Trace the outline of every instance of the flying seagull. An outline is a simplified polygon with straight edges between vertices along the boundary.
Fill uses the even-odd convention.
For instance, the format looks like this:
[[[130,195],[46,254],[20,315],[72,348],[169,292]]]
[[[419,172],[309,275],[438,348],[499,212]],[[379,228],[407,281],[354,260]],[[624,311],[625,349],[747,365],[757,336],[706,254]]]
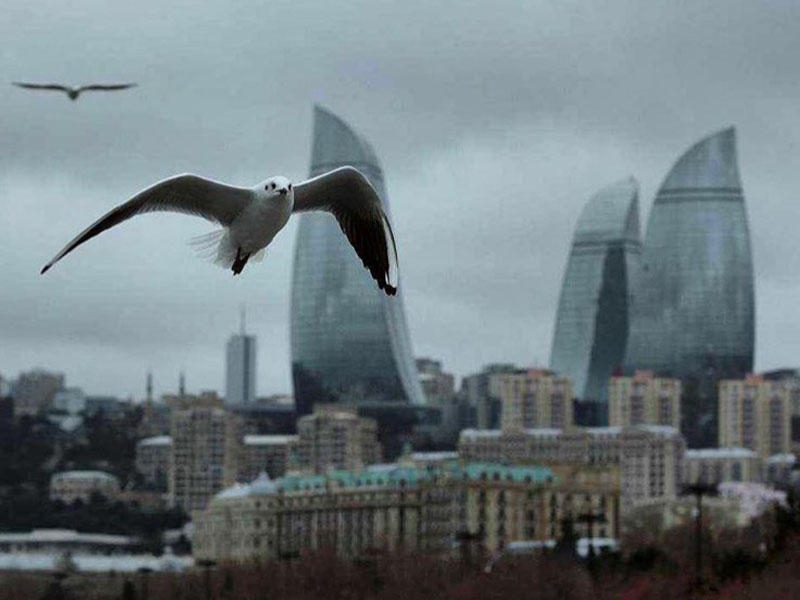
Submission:
[[[234,275],[241,273],[249,259],[259,260],[263,255],[263,250],[286,224],[291,214],[310,211],[326,211],[333,215],[363,264],[386,295],[395,295],[397,290],[397,255],[393,233],[376,192],[365,176],[352,167],[346,165],[293,186],[286,177],[275,176],[251,188],[236,187],[190,174],[177,175],[152,185],[106,214],[71,241],[41,271],[42,275],[62,258],[80,245],[108,229],[142,213],[158,211],[180,212],[199,216],[221,225],[221,229],[199,238],[200,243],[213,253],[214,262],[232,270]]]
[[[59,84],[43,84],[19,82],[11,82],[15,86],[26,89],[52,91],[60,91],[66,93],[70,100],[75,101],[83,91],[117,91],[136,87],[137,83],[111,84],[98,84],[86,85],[78,87],[72,87]]]

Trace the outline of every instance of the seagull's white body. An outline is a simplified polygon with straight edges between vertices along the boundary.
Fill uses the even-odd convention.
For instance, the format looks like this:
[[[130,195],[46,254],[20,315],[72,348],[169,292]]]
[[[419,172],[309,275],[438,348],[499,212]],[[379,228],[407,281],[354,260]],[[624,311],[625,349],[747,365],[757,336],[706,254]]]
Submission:
[[[156,211],[169,211],[193,214],[221,224],[222,229],[202,238],[199,243],[212,252],[215,262],[239,274],[252,256],[255,260],[286,224],[293,213],[316,210],[331,213],[380,288],[390,295],[395,295],[397,287],[396,247],[390,225],[380,206],[380,199],[366,178],[353,167],[342,167],[303,182],[294,187],[288,179],[281,176],[273,177],[251,188],[241,188],[187,174],[173,177],[151,186],[105,215],[76,237],[42,269],[42,274],[75,248],[104,231],[139,214]]]

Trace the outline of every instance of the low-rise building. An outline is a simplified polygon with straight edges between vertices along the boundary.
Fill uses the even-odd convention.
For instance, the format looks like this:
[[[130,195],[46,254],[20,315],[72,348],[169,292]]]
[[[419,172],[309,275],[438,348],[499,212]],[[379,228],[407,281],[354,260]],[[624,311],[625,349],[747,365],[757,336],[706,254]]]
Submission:
[[[509,431],[487,430],[465,430],[461,433],[458,450],[463,460],[506,461],[517,464],[582,465],[588,468],[618,466],[620,470],[622,507],[626,510],[637,502],[654,497],[673,497],[679,492],[685,442],[677,429],[668,426],[640,425],[629,427],[572,428],[564,430],[552,428]]]
[[[31,552],[49,552],[62,553],[66,552],[90,554],[118,554],[127,553],[141,549],[141,543],[135,538],[127,536],[90,533],[79,533],[73,530],[59,529],[35,529],[29,532],[18,532],[0,533],[0,552],[18,553]]]
[[[680,429],[681,411],[681,382],[677,379],[657,377],[650,371],[636,371],[633,376],[615,376],[610,378],[608,392],[609,426],[649,425],[665,425]]]
[[[262,472],[266,472],[270,478],[275,479],[283,476],[291,466],[296,466],[297,461],[296,454],[300,438],[296,435],[252,435],[244,435],[237,477],[236,481],[252,481]]]
[[[55,501],[60,501],[66,504],[71,504],[78,500],[87,503],[93,494],[97,493],[109,500],[115,499],[120,491],[120,485],[117,477],[107,472],[90,470],[82,471],[66,471],[54,474],[51,478],[50,485],[50,500]]]
[[[141,474],[147,486],[166,491],[168,484],[170,469],[170,463],[172,440],[168,434],[146,438],[138,441],[136,445],[136,451],[135,464],[137,472]]]
[[[509,466],[485,463],[416,467],[404,462],[390,465],[375,465],[356,472],[336,471],[315,475],[291,475],[272,481],[265,473],[250,484],[233,486],[218,494],[204,511],[195,513],[194,555],[197,559],[228,560],[268,559],[295,555],[303,549],[332,548],[340,555],[350,557],[374,550],[449,551],[458,538],[477,537],[488,552],[496,552],[510,542],[524,540],[548,540],[559,537],[565,519],[576,519],[585,511],[601,512],[606,521],[592,534],[618,536],[619,482],[613,471],[590,474],[565,470],[559,474],[543,466]]]
[[[34,415],[51,407],[53,398],[56,392],[64,388],[65,380],[64,374],[47,372],[42,370],[36,370],[20,374],[13,387],[12,394],[14,401],[14,411],[17,416],[28,415]]]
[[[763,462],[760,456],[754,451],[744,448],[704,448],[704,449],[688,449],[684,456],[684,466],[683,483],[688,484],[700,483],[707,484],[718,484],[726,481],[741,482],[761,482],[763,478]]]

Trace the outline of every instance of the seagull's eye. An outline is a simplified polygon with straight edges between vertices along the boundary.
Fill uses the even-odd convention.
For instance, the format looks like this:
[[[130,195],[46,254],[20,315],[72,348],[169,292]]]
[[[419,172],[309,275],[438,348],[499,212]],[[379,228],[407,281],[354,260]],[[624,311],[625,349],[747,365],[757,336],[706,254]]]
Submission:
[[[271,188],[274,189],[276,188],[276,185],[273,181],[270,185]]]

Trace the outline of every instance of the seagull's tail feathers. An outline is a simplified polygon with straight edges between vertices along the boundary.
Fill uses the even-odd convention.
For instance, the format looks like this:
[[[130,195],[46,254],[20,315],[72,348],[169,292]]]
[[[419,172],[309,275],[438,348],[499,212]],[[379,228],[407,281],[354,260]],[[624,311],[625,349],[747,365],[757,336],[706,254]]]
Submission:
[[[213,263],[226,269],[230,269],[236,259],[236,251],[231,242],[229,232],[225,229],[220,229],[192,238],[189,243],[196,255],[202,259]]]

